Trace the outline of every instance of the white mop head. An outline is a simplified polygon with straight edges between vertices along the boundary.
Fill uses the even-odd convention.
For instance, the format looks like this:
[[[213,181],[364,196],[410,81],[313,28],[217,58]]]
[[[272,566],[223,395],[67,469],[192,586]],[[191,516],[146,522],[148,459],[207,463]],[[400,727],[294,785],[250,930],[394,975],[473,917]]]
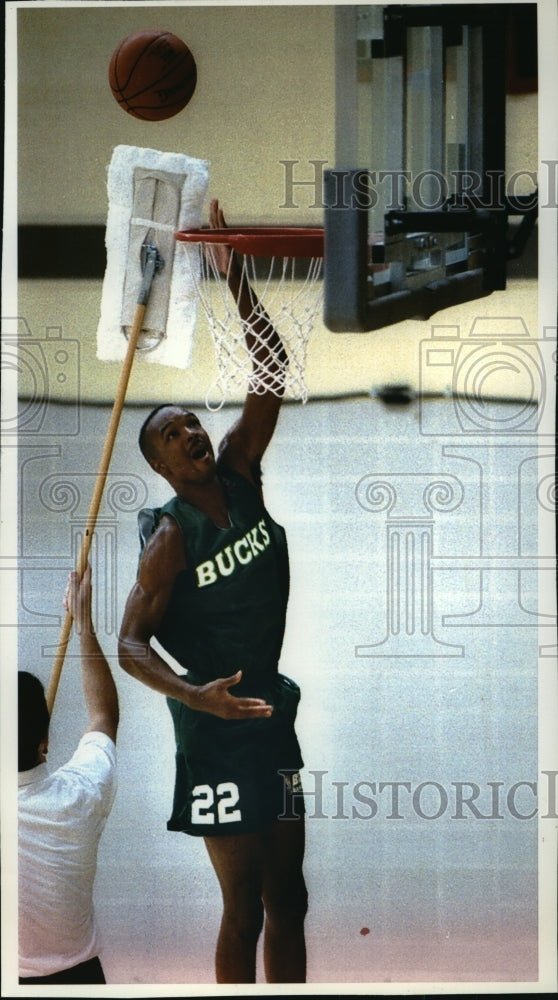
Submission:
[[[151,350],[136,350],[138,359],[186,369],[190,363],[192,340],[197,312],[195,282],[197,247],[176,243],[174,230],[200,227],[208,182],[208,162],[179,154],[121,145],[115,148],[109,165],[107,186],[109,203],[105,238],[107,255],[97,336],[97,357],[102,361],[123,360],[128,345],[122,326],[131,325],[133,308],[142,280],[140,249],[147,234],[164,259],[164,267],[154,277],[143,326],[158,328],[163,336]],[[151,203],[148,184],[157,185],[158,196]]]

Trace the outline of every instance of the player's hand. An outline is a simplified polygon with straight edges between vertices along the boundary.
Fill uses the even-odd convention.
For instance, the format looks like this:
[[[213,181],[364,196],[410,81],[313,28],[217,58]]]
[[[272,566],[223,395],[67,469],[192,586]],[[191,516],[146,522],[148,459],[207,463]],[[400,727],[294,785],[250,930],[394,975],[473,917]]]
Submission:
[[[215,264],[221,274],[228,277],[231,266],[232,249],[229,245],[215,244],[210,244],[210,253]],[[209,223],[211,229],[222,229],[227,228],[222,209],[220,208],[218,199],[212,199],[210,203],[209,212]]]
[[[87,631],[92,631],[91,602],[92,593],[91,586],[91,568],[88,564],[81,580],[77,571],[70,572],[67,586],[63,601],[65,609],[70,612],[74,620],[78,632]]]
[[[228,690],[241,681],[242,673],[239,669],[237,673],[227,678],[221,678],[194,689],[194,693],[189,698],[188,703],[193,709],[210,713],[225,719],[243,719],[265,717],[271,716],[274,707],[259,698],[236,697]]]

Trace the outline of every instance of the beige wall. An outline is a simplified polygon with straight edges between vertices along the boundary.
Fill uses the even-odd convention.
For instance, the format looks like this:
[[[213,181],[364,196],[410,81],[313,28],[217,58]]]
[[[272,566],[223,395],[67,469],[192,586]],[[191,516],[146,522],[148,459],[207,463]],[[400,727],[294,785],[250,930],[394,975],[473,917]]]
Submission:
[[[136,7],[130,3],[120,7],[27,8],[18,10],[19,135],[18,144],[19,215],[22,223],[104,223],[107,215],[106,171],[114,146],[121,143],[184,153],[210,161],[210,194],[221,197],[229,222],[321,225],[322,211],[313,207],[314,189],[297,188],[298,211],[283,209],[285,172],[281,160],[300,160],[300,179],[312,177],[309,160],[324,160],[334,166],[334,6],[293,5]],[[136,29],[155,26],[174,31],[190,45],[198,66],[198,86],[190,105],[174,118],[162,123],[142,123],[124,113],[112,99],[106,74],[112,52],[121,39]],[[374,334],[331,334],[318,322],[309,344],[308,383],[311,395],[362,392],[390,380],[418,386],[420,342],[430,336],[431,321],[408,321]],[[111,401],[120,366],[96,361],[95,342],[102,281],[21,281],[17,309],[38,339],[48,326],[61,327],[63,337],[79,340],[81,348],[81,391],[84,399]],[[187,373],[138,361],[132,374],[128,400],[140,402],[182,396],[194,402],[204,399],[213,374],[213,352],[205,322],[200,318],[192,367]],[[465,333],[476,315],[521,315],[535,335],[537,320],[536,284],[514,279],[505,292],[435,316],[432,322],[458,325]],[[536,96],[508,101],[509,169],[537,169]],[[507,396],[510,383],[492,381],[490,392]],[[428,391],[446,387],[430,372]],[[23,372],[20,381],[22,394],[34,391]],[[63,395],[64,387],[52,384],[52,395]]]
[[[23,9],[18,12],[19,98],[19,206],[21,222],[103,223],[106,218],[105,168],[117,143],[183,153],[211,161],[211,192],[219,196],[239,224],[246,220],[279,221],[291,214],[279,208],[283,201],[283,159],[333,159],[333,8],[329,6],[290,6],[220,7],[210,6],[138,7],[130,3],[122,7],[78,7],[62,9]],[[131,32],[148,27],[162,27],[180,36],[192,49],[198,68],[197,90],[187,108],[170,120],[157,123],[142,122],[121,111],[108,86],[108,65],[116,45]],[[317,210],[305,212],[305,222],[320,223]]]

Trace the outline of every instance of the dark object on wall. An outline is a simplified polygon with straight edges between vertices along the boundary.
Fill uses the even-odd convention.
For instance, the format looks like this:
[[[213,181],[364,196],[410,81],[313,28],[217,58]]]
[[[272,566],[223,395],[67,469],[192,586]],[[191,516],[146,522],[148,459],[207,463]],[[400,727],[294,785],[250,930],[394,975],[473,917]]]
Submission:
[[[18,271],[20,279],[61,279],[65,278],[84,279],[97,279],[103,276],[106,266],[105,225],[21,225],[18,231]]]

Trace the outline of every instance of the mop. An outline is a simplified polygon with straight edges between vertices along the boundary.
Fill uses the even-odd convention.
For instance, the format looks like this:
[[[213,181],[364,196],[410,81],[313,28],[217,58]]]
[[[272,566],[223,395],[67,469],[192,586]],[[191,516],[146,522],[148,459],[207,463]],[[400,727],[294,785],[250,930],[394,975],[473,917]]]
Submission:
[[[107,185],[109,204],[106,233],[107,260],[97,333],[97,357],[104,361],[122,360],[126,351],[126,342],[134,311],[141,246],[154,242],[165,262],[163,282],[154,283],[138,343],[138,359],[185,369],[190,365],[192,337],[196,318],[196,280],[198,257],[193,246],[186,255],[177,245],[174,234],[177,229],[188,229],[199,225],[208,182],[208,163],[180,154],[126,146],[116,146],[109,166]]]
[[[114,151],[108,172],[108,190],[109,204],[106,233],[107,264],[104,278],[97,338],[97,356],[102,360],[123,360],[122,366],[76,568],[80,580],[85,570],[132,367],[135,357],[177,367],[188,367],[196,315],[196,302],[191,263],[180,253],[176,253],[175,229],[200,225],[208,178],[208,164],[182,155],[119,145]],[[68,611],[65,616],[46,697],[48,710],[52,712],[72,627],[72,614]]]

